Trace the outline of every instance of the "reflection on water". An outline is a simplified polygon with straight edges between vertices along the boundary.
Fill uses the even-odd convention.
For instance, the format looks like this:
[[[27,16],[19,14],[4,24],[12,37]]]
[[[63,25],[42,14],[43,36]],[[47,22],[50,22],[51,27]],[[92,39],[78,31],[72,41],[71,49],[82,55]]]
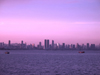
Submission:
[[[31,51],[10,51],[9,50],[10,54],[2,54],[6,51],[0,51],[1,55],[0,53],[0,75],[100,75],[100,51],[88,51],[85,53],[81,54],[76,51],[35,51],[29,50]]]

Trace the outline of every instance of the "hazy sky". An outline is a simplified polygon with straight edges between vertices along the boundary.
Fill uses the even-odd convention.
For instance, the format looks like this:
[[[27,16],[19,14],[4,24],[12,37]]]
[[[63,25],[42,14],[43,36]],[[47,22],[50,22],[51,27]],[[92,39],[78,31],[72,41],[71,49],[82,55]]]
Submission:
[[[28,43],[28,44],[32,43],[36,43],[36,44],[41,41],[43,44],[44,39],[56,40],[55,41],[55,43],[61,43],[65,42],[67,44],[74,44],[78,43],[80,44],[84,43],[84,44],[88,43],[92,43],[99,44],[100,42],[100,0],[0,0],[0,42],[4,42],[7,43],[9,39],[13,43],[15,42],[20,43],[21,40]]]

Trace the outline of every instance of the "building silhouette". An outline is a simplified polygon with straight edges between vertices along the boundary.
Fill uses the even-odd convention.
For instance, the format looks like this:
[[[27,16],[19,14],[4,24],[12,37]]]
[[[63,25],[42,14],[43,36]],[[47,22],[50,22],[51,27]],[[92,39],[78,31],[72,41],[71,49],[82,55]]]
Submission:
[[[11,45],[11,41],[9,39],[8,43],[9,47]]]
[[[52,40],[52,49],[54,49],[54,40]]]
[[[75,45],[73,43],[72,48],[73,49],[75,49]]]
[[[39,42],[38,49],[43,49],[43,46],[42,48],[41,42]]]
[[[91,49],[95,49],[95,44],[91,44]]]
[[[62,49],[65,49],[65,43],[62,43]]]
[[[21,41],[22,46],[23,45],[23,41]]]
[[[95,44],[90,44],[90,46],[88,42],[85,46],[84,44],[80,45],[77,43],[76,45],[74,44],[69,44],[71,45],[67,44],[67,45],[64,43],[60,44],[58,43],[54,43],[54,41],[53,39],[51,44],[49,44],[49,41],[50,40],[46,39],[44,41],[44,46],[41,45],[41,43],[40,41],[36,48],[35,44],[32,44],[28,45],[22,41],[19,43],[11,43],[10,39],[9,41],[8,39],[8,44],[3,43],[5,42],[0,42],[0,47],[1,51],[3,48],[3,50],[10,49],[18,50],[16,49],[24,49],[22,50],[27,49],[28,51],[28,49],[32,50],[35,49],[33,50],[37,49],[35,50],[39,49],[44,50],[42,49],[51,50],[49,49],[56,50],[72,50],[70,49],[74,50],[78,49],[78,50],[82,49],[83,50],[87,50],[85,49],[90,50],[100,49],[100,44],[96,46]]]
[[[80,49],[80,46],[77,42],[76,47],[76,49]]]
[[[41,42],[39,42],[39,47],[41,47]]]
[[[45,45],[45,49],[49,49],[49,40],[46,40],[45,38],[44,45]]]
[[[89,43],[87,43],[87,49],[89,49]]]
[[[21,41],[21,49],[26,49],[26,43],[23,43],[23,41]]]

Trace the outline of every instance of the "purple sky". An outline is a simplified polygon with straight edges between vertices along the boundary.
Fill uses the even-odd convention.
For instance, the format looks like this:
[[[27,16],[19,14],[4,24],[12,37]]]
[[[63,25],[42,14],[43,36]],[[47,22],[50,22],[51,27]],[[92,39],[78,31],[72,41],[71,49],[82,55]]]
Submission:
[[[10,39],[12,43],[17,42],[15,43],[20,43],[21,40],[28,43],[28,44],[32,43],[39,44],[37,43],[41,41],[43,45],[44,39],[56,40],[55,41],[55,43],[61,43],[65,42],[67,44],[74,44],[78,43],[80,44],[84,43],[84,44],[88,43],[92,43],[99,44],[100,42],[100,0],[0,0],[0,42],[4,42],[7,43]]]

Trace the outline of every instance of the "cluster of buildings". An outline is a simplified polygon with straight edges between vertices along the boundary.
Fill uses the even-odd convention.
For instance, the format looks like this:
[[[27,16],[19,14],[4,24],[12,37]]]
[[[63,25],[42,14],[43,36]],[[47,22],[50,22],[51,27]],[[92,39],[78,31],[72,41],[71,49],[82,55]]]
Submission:
[[[8,42],[8,44],[6,44],[3,42],[0,43],[0,50],[22,50],[20,49],[25,50],[45,50],[43,49],[48,50],[81,50],[79,49],[86,50],[97,50],[95,49],[100,50],[100,45],[96,46],[95,44],[91,44],[87,43],[86,45],[83,44],[81,45],[77,43],[78,44],[71,44],[71,45],[63,43],[62,44],[56,43],[55,44],[53,39],[51,45],[48,39],[45,39],[44,41],[44,45],[40,44],[42,43],[40,41],[39,43],[36,47],[35,44],[33,44],[27,45],[25,42],[24,44],[22,40],[21,43],[11,43],[10,39]]]

